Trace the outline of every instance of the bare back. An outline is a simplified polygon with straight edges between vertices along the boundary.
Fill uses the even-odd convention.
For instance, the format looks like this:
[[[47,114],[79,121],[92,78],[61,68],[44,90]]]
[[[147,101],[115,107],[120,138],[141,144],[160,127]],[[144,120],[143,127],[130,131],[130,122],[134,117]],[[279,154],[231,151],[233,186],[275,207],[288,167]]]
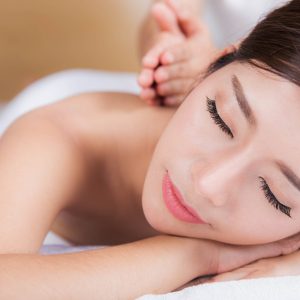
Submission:
[[[105,93],[95,93],[67,99],[46,108],[54,111],[53,115],[62,116],[58,122],[77,138],[78,144],[83,150],[88,167],[87,180],[78,199],[60,213],[53,224],[51,229],[56,233],[77,244],[116,244],[128,242],[158,234],[147,222],[142,211],[141,200],[143,184],[147,168],[157,141],[163,129],[174,112],[172,108],[151,107],[147,106],[136,96],[127,94]]]

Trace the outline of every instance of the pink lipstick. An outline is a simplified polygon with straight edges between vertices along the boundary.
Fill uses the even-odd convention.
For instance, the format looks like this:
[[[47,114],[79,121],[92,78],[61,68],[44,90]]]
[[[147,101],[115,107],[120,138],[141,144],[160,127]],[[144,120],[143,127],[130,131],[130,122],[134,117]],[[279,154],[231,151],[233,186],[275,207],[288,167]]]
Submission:
[[[162,185],[163,198],[166,205],[168,209],[172,214],[173,216],[182,221],[188,222],[191,223],[206,224],[197,214],[194,210],[193,208],[189,207],[188,206],[184,201],[179,191],[172,182],[169,176],[168,172],[167,171],[163,178]]]

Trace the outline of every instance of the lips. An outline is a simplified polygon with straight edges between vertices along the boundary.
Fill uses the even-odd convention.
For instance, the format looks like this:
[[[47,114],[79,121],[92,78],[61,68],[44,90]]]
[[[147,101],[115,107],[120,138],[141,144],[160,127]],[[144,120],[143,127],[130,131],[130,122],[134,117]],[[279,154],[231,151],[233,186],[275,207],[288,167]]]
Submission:
[[[178,219],[185,222],[201,224],[205,224],[205,223],[194,210],[194,209],[190,207],[184,202],[183,198],[180,193],[180,192],[172,182],[167,171],[163,178],[162,186],[163,198],[166,205],[171,214]]]

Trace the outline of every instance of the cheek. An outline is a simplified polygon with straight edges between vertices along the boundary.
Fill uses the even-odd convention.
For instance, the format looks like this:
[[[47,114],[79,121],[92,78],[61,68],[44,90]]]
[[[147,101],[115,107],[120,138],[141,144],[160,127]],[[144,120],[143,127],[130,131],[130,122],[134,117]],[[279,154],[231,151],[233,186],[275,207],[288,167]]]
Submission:
[[[212,146],[211,143],[211,136],[212,124],[206,109],[205,101],[194,101],[194,99],[186,99],[186,101],[179,107],[162,135],[158,145],[160,149],[160,154],[164,154],[164,159],[169,160],[170,154],[174,154],[174,158],[179,159],[189,158],[194,156],[198,156],[203,152],[208,152]]]
[[[189,158],[193,157],[199,159],[214,159],[219,154],[232,147],[232,140],[215,124],[207,110],[206,96],[198,91],[193,94],[191,94],[179,108],[168,125],[162,137],[162,149],[175,152],[181,158]]]
[[[279,240],[292,235],[299,231],[299,226],[294,223],[289,223],[288,217],[277,211],[266,202],[254,191],[249,191],[246,198],[245,196],[242,201],[241,196],[236,205],[228,206],[228,209],[224,213],[228,215],[217,216],[217,220],[221,220],[216,229],[217,235],[216,239],[226,243],[250,245],[253,244],[263,244]]]

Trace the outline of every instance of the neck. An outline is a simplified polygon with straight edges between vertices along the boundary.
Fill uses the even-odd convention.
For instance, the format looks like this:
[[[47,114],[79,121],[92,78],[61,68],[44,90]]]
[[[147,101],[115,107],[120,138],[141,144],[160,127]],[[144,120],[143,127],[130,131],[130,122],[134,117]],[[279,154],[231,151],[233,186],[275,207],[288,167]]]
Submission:
[[[140,129],[142,133],[139,145],[139,149],[136,149],[139,154],[137,155],[133,153],[132,159],[127,160],[128,164],[126,168],[128,174],[125,176],[127,183],[134,195],[132,199],[137,210],[137,214],[142,230],[144,230],[145,234],[150,236],[160,234],[151,227],[145,218],[142,208],[142,197],[143,187],[148,168],[150,163],[157,143],[162,133],[175,111],[175,109],[167,108],[154,108],[152,107],[147,115],[148,120],[144,122]]]

